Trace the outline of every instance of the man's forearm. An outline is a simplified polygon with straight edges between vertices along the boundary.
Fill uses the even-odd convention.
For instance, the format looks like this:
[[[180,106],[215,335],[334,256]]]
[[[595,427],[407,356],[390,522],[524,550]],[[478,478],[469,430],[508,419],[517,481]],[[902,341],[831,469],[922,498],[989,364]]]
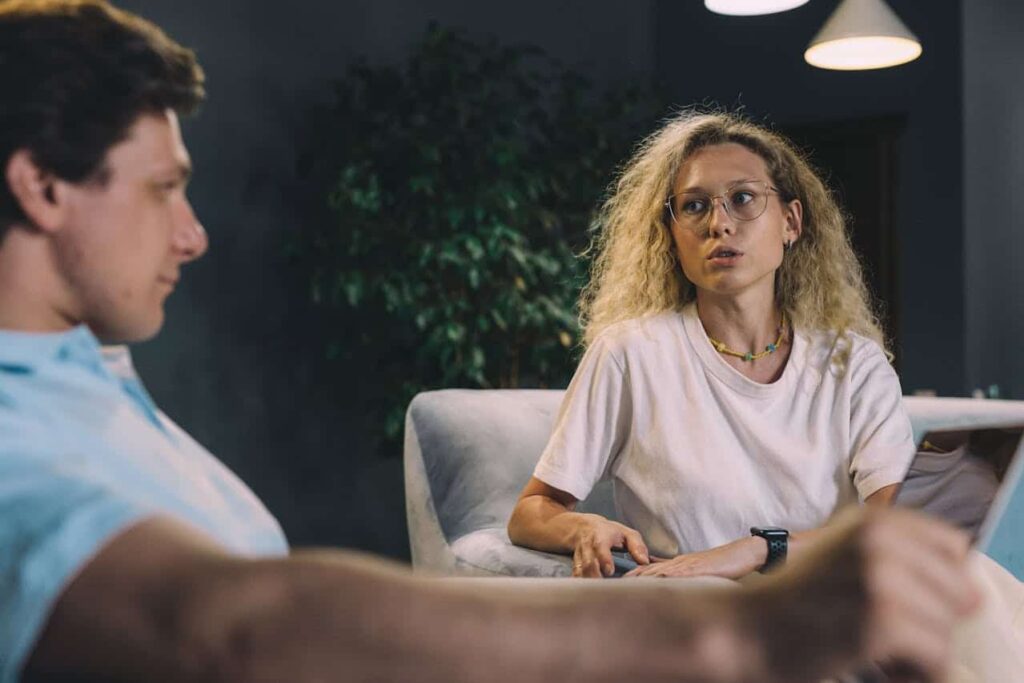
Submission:
[[[969,544],[966,535],[908,511],[861,511],[839,516],[815,547],[755,588],[702,590],[666,580],[606,581],[439,579],[420,578],[395,565],[348,552],[301,553],[285,560],[250,560],[235,558],[191,528],[164,517],[141,522],[107,544],[63,591],[25,669],[23,680],[83,680],[212,683],[223,681],[400,681],[404,683],[545,681],[598,683],[638,679],[649,681],[815,681],[872,659],[908,665],[939,681],[944,673],[952,624],[977,605],[977,596],[962,565]]]
[[[218,667],[228,679],[259,681],[329,680],[332,673],[347,681],[459,682],[582,681],[597,683],[637,679],[648,681],[754,681],[761,653],[742,632],[737,612],[740,592],[696,592],[653,582],[624,591],[622,585],[558,581],[419,578],[375,560],[348,553],[306,553],[287,560],[237,564],[235,576],[225,579],[234,589],[217,589],[203,621],[228,625],[218,636],[225,659]]]

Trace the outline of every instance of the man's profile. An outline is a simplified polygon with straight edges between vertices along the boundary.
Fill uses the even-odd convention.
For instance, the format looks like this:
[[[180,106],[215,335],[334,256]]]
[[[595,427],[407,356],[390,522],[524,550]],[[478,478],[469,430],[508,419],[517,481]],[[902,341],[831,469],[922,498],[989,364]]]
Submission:
[[[910,513],[894,511],[846,516],[805,559],[758,588],[708,592],[654,582],[625,585],[431,580],[355,552],[290,551],[279,525],[248,488],[154,406],[123,350],[104,351],[100,345],[150,339],[164,323],[164,304],[189,262],[201,257],[209,245],[184,191],[192,169],[177,120],[203,101],[203,77],[194,55],[147,22],[98,0],[0,0],[0,375],[0,683],[59,678],[121,681],[622,681],[757,681],[810,680],[871,658],[899,662],[934,678],[942,673],[952,625],[976,600],[963,566],[967,540],[953,530]]]

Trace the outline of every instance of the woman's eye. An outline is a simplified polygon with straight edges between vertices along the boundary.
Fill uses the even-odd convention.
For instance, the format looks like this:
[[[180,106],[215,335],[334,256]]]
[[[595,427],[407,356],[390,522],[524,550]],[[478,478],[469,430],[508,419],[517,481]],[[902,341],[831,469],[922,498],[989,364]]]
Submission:
[[[731,201],[734,206],[742,206],[750,203],[754,198],[754,193],[747,190],[742,190],[734,193],[732,195]]]
[[[703,213],[707,205],[706,200],[700,199],[685,200],[681,205],[681,211],[685,214],[691,215]]]

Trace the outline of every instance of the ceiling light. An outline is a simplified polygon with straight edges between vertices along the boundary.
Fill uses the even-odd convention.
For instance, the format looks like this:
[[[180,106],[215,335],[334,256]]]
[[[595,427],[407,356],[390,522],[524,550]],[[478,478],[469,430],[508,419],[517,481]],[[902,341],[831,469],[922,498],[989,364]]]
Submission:
[[[749,16],[775,13],[790,10],[805,4],[809,0],[705,0],[705,7],[711,11],[719,14]]]
[[[909,62],[921,55],[923,49],[917,38],[883,0],[843,0],[811,42],[804,54],[805,60],[810,64],[820,68],[838,70],[863,70],[890,67]]]

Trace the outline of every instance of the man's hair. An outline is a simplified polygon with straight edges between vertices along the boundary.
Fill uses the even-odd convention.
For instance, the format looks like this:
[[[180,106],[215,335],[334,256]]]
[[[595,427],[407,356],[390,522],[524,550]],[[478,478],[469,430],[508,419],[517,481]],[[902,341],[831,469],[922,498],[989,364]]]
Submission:
[[[108,150],[125,139],[139,115],[172,109],[181,115],[191,114],[204,98],[204,76],[193,52],[174,42],[152,23],[111,6],[106,0],[0,0],[0,157],[2,174],[13,153],[25,149],[40,167],[69,182],[106,181],[105,157]],[[0,241],[12,224],[26,219],[5,178],[0,185]]]

